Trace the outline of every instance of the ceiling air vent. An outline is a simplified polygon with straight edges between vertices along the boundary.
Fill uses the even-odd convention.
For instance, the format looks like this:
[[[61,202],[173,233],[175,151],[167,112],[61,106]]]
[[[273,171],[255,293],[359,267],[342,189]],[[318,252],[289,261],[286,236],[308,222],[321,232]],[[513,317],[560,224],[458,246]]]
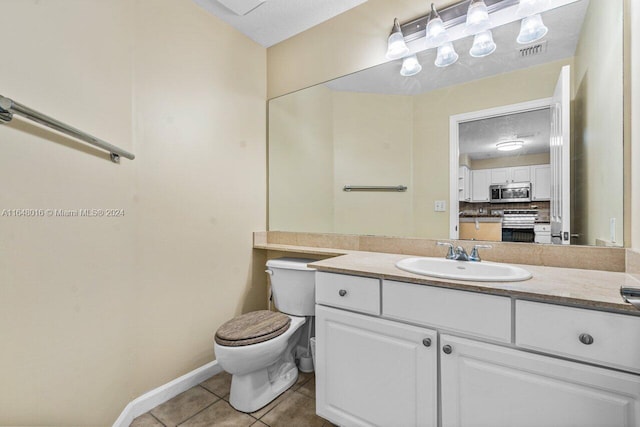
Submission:
[[[535,56],[546,53],[547,49],[547,40],[542,42],[537,43],[518,49],[518,57],[524,58],[528,57]]]

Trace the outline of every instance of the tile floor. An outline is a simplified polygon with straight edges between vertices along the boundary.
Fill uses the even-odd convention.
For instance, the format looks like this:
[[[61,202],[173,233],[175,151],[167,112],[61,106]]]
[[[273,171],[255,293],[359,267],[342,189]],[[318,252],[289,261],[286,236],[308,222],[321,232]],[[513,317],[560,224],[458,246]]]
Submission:
[[[228,402],[230,389],[231,377],[228,373],[222,372],[166,402],[156,407],[149,412],[135,419],[129,427],[171,427],[175,426],[188,427],[205,427],[209,426],[224,427],[282,427],[329,427],[334,425],[315,414],[315,377],[313,373],[309,374],[301,373],[296,383],[288,390],[264,408],[250,414],[239,412],[232,408]]]

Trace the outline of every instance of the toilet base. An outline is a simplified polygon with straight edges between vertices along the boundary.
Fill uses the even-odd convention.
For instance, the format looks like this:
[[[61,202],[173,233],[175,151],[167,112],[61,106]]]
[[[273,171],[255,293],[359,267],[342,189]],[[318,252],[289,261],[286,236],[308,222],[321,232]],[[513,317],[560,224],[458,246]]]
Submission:
[[[298,375],[298,370],[294,362],[285,362],[267,368],[244,375],[232,375],[232,381],[229,402],[236,410],[248,413],[253,412],[267,405],[290,387],[297,381]]]

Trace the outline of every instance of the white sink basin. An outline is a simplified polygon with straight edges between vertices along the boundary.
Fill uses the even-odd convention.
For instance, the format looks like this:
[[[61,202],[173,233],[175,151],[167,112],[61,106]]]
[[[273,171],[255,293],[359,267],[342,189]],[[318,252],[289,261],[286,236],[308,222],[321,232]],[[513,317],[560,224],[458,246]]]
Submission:
[[[529,279],[532,277],[531,273],[524,269],[506,264],[487,262],[480,262],[458,261],[441,258],[417,257],[400,260],[396,264],[396,268],[416,274],[440,278],[459,280],[487,282],[502,282],[521,281]]]

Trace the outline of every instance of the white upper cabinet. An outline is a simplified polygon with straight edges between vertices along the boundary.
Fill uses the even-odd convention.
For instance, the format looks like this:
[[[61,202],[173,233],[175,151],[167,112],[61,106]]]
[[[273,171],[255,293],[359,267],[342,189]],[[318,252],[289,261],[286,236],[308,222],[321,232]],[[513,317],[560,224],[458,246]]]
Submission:
[[[527,182],[531,181],[531,166],[520,166],[516,167],[497,168],[490,169],[491,173],[491,184],[500,184],[516,182]]]
[[[532,201],[541,201],[550,200],[551,192],[551,170],[550,165],[537,165],[531,166],[532,197]]]
[[[473,202],[489,202],[489,189],[491,178],[491,169],[484,169],[482,170],[473,170],[471,174],[472,187],[471,198]]]

